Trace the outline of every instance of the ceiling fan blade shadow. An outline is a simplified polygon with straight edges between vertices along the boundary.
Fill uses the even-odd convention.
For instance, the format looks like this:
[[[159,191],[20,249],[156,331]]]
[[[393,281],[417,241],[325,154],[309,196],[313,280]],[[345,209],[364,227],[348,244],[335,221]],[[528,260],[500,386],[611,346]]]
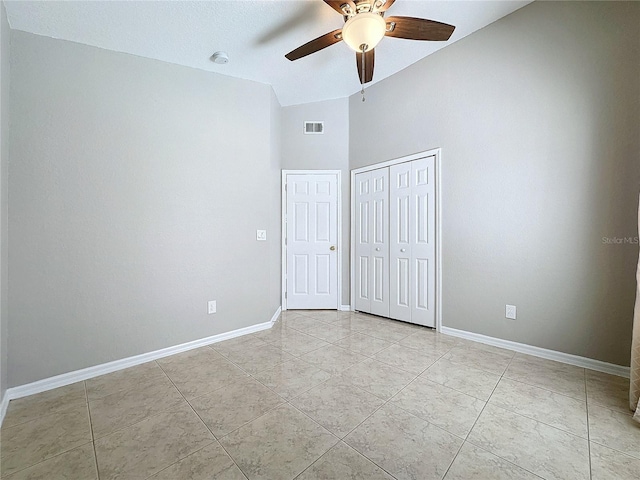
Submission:
[[[289,18],[283,20],[275,26],[270,28],[254,40],[254,45],[257,46],[267,44],[295,29],[301,29],[308,24],[313,24],[320,18],[324,17],[322,13],[323,8],[322,4],[313,2],[310,6],[305,5],[305,7],[300,9]]]
[[[419,18],[399,16],[385,17],[388,28],[385,36],[415,40],[438,41],[445,41],[450,38],[455,28],[454,26],[431,20]],[[395,24],[391,30],[389,30],[389,24]]]
[[[337,29],[308,42],[285,55],[286,59],[293,61],[323,49],[336,43],[342,41],[341,29]]]
[[[363,53],[356,52],[356,61],[359,78],[361,84],[368,83],[372,81],[373,77],[375,58],[375,48],[364,53],[364,78],[363,75],[363,70],[362,65]]]

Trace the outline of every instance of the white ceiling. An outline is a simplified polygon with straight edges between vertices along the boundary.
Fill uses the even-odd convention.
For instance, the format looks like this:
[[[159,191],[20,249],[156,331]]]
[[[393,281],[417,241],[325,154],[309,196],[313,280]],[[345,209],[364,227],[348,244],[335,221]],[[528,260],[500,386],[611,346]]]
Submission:
[[[312,39],[342,26],[343,18],[320,0],[163,1],[5,1],[10,28],[164,61],[272,85],[280,103],[284,106],[350,96],[360,89],[355,63],[355,54],[342,42],[292,63],[284,58],[285,54]],[[455,25],[456,29],[449,42],[422,42],[385,37],[376,49],[374,83],[401,70],[441,48],[464,37],[527,4],[530,1],[444,1],[398,0],[386,14],[420,17]],[[228,65],[216,65],[208,59],[217,50],[227,51],[231,60]]]

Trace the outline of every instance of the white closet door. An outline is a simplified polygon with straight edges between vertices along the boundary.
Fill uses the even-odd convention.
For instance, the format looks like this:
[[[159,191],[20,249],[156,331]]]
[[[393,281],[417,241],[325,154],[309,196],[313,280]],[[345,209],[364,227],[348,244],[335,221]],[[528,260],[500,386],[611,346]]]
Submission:
[[[371,199],[371,183],[372,171],[355,175],[355,224],[356,228],[355,233],[356,237],[355,242],[355,309],[359,311],[370,312],[371,307],[370,274],[371,236],[370,222],[372,197]]]
[[[411,322],[430,327],[435,327],[435,189],[434,179],[435,167],[435,156],[411,161],[411,204],[410,209],[411,221],[409,227],[411,242],[411,266],[410,270],[411,278]]]
[[[385,167],[371,172],[371,204],[369,220],[371,238],[370,269],[370,274],[369,278],[371,305],[369,312],[373,314],[388,317],[389,313],[389,224],[389,168]]]
[[[390,188],[390,236],[389,240],[390,280],[390,301],[389,316],[394,319],[406,321],[411,321],[411,248],[411,208],[412,186],[411,177],[412,171],[411,162],[389,166]]]

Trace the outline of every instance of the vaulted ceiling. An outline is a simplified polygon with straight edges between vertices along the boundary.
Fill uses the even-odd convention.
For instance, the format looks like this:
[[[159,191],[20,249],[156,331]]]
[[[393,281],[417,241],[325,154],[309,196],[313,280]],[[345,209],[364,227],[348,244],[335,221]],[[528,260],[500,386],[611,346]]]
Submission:
[[[282,106],[349,96],[360,89],[354,53],[342,42],[294,62],[286,60],[284,55],[295,48],[325,33],[343,27],[343,18],[321,0],[244,0],[226,1],[5,1],[10,28],[200,69],[272,85]],[[388,77],[440,49],[480,29],[530,2],[526,1],[443,1],[397,0],[388,11],[388,15],[422,17],[454,25],[456,29],[448,42],[424,42],[385,37],[376,49],[374,83]],[[225,65],[214,64],[210,59],[213,53],[221,50],[228,53],[231,61]]]

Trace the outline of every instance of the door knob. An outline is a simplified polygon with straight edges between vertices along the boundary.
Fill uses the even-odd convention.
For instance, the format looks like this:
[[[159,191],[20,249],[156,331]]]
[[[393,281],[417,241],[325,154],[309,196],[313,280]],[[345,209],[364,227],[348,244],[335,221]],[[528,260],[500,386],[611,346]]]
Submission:
[[[380,248],[378,247],[374,250],[379,251],[380,251]]]
[[[335,251],[336,249],[336,247],[335,246],[331,246],[330,249],[331,251]]]
[[[406,250],[403,248],[399,250],[401,251],[399,252],[403,252],[403,254]]]

